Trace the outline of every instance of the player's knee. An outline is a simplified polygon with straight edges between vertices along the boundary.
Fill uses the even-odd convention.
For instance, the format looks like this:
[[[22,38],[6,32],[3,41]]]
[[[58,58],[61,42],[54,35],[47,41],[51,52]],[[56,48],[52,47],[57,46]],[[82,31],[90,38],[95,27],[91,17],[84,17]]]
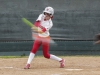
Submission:
[[[44,54],[44,57],[49,59],[50,58],[50,54]]]
[[[30,51],[35,54],[36,54],[37,50],[37,48],[34,48]]]

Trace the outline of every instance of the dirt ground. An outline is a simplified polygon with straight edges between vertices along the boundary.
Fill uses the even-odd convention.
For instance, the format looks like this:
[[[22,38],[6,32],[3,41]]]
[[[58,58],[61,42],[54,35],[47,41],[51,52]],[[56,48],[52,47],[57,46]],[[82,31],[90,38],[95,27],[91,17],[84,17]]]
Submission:
[[[67,57],[62,57],[66,60],[65,65],[66,63],[65,68],[59,68],[59,62],[52,60],[47,59],[43,57],[35,57],[31,64],[31,65],[30,69],[23,69],[27,61],[28,57],[20,58],[0,58],[0,75],[100,75],[100,57],[98,56],[88,56],[90,57],[86,56],[65,56]]]

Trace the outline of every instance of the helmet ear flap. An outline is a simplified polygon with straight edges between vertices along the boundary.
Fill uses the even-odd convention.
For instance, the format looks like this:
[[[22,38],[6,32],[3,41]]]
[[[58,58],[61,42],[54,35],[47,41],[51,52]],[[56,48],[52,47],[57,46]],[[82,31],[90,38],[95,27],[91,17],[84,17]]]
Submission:
[[[51,16],[51,19],[55,18],[53,17],[55,16]]]

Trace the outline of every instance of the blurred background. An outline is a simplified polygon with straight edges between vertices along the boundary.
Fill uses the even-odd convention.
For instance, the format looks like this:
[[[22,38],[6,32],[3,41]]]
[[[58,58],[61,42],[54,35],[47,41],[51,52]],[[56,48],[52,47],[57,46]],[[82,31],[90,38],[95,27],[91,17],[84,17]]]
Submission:
[[[51,30],[50,29],[51,36],[57,44],[58,45],[52,44],[51,43],[50,49],[50,53],[60,55],[100,55],[100,45],[95,45],[94,42],[95,41],[94,36],[99,33],[100,33],[100,0],[0,0],[0,55],[28,55],[32,47],[33,42],[35,42],[32,39],[32,33],[30,27],[29,27],[22,22],[21,18],[23,18],[23,17],[34,23],[37,18],[43,11],[45,7],[49,6],[53,7],[55,11],[53,20],[53,24],[54,24]],[[41,46],[37,54],[40,55],[42,54],[41,50]]]

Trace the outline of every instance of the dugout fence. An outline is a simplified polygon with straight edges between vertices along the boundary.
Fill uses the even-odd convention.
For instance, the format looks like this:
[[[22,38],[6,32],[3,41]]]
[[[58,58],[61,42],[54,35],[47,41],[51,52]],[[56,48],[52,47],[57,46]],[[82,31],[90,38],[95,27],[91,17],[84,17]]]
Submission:
[[[46,6],[52,6],[55,10],[55,12],[53,20],[54,25],[52,29],[50,30],[51,36],[55,41],[58,44],[56,45],[51,45],[50,48],[51,53],[53,53],[54,50],[54,53],[62,55],[79,55],[83,54],[90,55],[100,55],[100,49],[99,45],[94,45],[95,38],[94,40],[95,33],[96,34],[100,33],[100,1],[98,0],[62,0],[21,0],[15,0],[17,1],[9,0],[10,1],[4,0],[0,0],[0,55],[6,55],[6,53],[4,52],[15,52],[15,56],[16,55],[18,55],[16,52],[19,52],[19,56],[20,55],[25,51],[27,56],[27,51],[29,52],[32,47],[33,39],[32,41],[31,33],[32,35],[31,31],[30,27],[29,27],[22,22],[21,18],[25,17],[26,18],[33,23],[34,23],[39,14],[42,13],[42,12]],[[20,51],[22,52],[20,53],[19,51]],[[10,54],[12,55],[14,53]],[[41,47],[40,50],[41,52]],[[3,52],[5,53],[2,53]]]

